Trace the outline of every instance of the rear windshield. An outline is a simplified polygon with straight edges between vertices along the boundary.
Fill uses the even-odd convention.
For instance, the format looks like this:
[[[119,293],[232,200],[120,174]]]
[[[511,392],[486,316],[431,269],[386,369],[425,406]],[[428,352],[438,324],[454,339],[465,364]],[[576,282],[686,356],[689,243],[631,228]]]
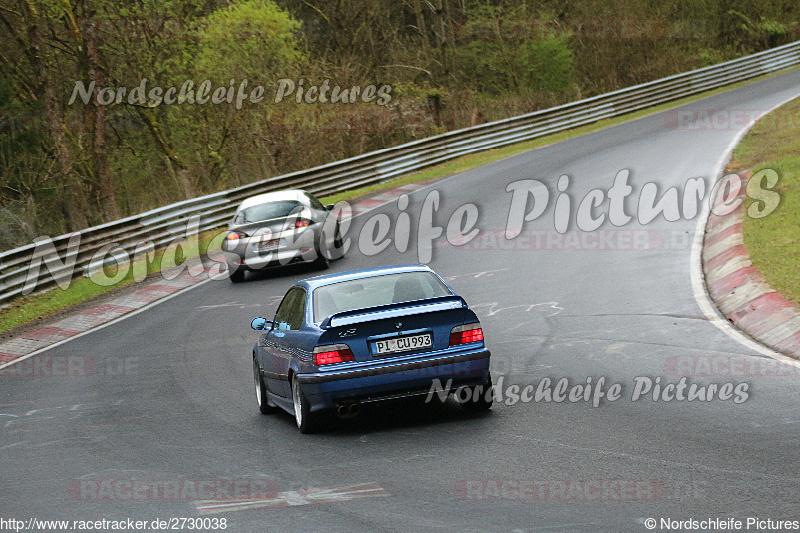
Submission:
[[[293,213],[297,213],[302,207],[301,202],[291,200],[285,201],[277,201],[256,205],[245,209],[237,213],[234,219],[234,223],[238,224],[242,224],[287,217]]]
[[[322,286],[313,291],[314,321],[319,322],[335,313],[396,303],[453,295],[446,285],[433,273],[424,271],[411,272],[369,277]]]

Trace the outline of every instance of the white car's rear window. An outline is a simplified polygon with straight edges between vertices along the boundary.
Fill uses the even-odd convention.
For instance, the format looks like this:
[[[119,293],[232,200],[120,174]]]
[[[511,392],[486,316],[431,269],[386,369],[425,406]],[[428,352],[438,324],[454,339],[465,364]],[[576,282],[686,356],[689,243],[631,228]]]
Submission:
[[[261,204],[246,208],[236,214],[234,221],[235,224],[242,224],[287,217],[294,213],[298,213],[303,207],[300,202],[291,200],[285,201],[278,201]]]

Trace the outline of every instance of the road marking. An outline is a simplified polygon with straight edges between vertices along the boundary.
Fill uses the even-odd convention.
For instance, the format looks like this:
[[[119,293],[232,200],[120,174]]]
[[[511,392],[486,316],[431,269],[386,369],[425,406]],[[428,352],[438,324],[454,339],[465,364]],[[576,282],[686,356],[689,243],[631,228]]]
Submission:
[[[241,309],[252,307],[261,307],[261,304],[244,304],[237,302],[229,302],[229,303],[210,305],[197,306],[196,309],[204,309],[202,310],[210,309],[214,309],[231,307],[235,307]]]
[[[466,277],[470,277],[476,279],[483,277],[492,277],[494,273],[506,271],[511,270],[508,268],[501,268],[492,270],[468,273],[462,274],[457,274],[449,276],[441,276],[446,281],[451,281],[459,278]]]
[[[749,337],[733,326],[724,318],[708,295],[702,270],[702,253],[705,228],[710,214],[711,198],[706,198],[703,204],[703,208],[695,230],[690,258],[691,284],[695,299],[703,313],[709,321],[735,341],[754,351],[793,366],[800,367],[800,361],[794,359],[779,353]],[[796,95],[783,101],[751,120],[730,142],[712,170],[712,177],[720,179],[725,166],[729,160],[732,152],[744,136],[760,118],[797,97]]]
[[[294,506],[324,503],[340,502],[366,498],[385,497],[390,495],[377,483],[362,483],[323,489],[311,489],[296,491],[286,491],[277,493],[271,498],[261,498],[226,500],[200,500],[194,502],[197,509],[201,514],[208,514],[253,509]]]
[[[1,451],[12,448],[17,446],[24,445],[30,442],[31,441],[21,441],[23,442],[18,442],[10,444],[0,447],[0,451]]]
[[[484,316],[488,317],[492,317],[504,311],[515,309],[522,309],[524,312],[529,313],[534,309],[545,306],[545,313],[548,308],[554,310],[548,314],[542,314],[542,318],[548,318],[557,315],[564,309],[558,305],[558,302],[551,301],[549,302],[545,302],[530,304],[522,304],[498,308],[499,304],[498,302],[493,302],[474,304],[469,307],[473,309],[489,307],[489,312]]]

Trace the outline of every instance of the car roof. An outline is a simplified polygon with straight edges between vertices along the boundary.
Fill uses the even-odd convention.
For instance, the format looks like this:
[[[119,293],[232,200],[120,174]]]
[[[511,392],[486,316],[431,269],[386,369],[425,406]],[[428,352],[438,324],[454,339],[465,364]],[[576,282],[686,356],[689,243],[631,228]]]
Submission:
[[[237,212],[253,206],[271,202],[293,200],[303,203],[304,205],[308,205],[308,202],[306,198],[306,191],[295,189],[290,190],[276,191],[262,194],[247,198],[240,203],[237,209]]]
[[[295,285],[300,286],[310,291],[325,285],[377,276],[407,272],[434,272],[428,266],[419,264],[410,264],[408,265],[401,265],[387,266],[363,269],[323,275],[298,281]]]

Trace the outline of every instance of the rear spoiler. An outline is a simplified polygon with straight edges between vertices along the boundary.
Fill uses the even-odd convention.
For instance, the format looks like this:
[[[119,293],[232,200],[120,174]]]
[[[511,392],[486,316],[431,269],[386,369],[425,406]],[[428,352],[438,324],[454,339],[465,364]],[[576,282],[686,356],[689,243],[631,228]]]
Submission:
[[[459,296],[445,296],[433,298],[385,305],[336,313],[328,317],[320,323],[320,328],[325,329],[376,320],[390,318],[462,308],[468,307],[464,299]]]

